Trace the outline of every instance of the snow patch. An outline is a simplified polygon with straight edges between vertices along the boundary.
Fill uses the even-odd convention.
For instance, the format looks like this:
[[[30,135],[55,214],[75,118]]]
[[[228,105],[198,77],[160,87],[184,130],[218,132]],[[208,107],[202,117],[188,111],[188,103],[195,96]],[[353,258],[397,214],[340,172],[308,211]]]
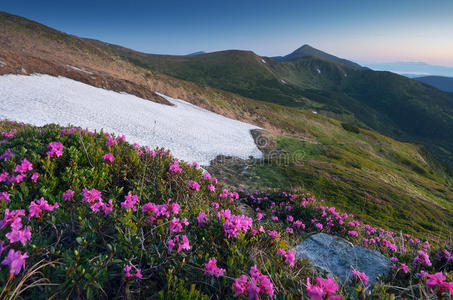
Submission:
[[[0,67],[2,67],[7,65],[4,61],[0,60]]]
[[[319,74],[321,74],[321,70],[318,68],[316,69]]]
[[[318,114],[318,112],[316,111],[312,111],[313,114]]]
[[[283,84],[287,84],[287,82],[285,80],[281,79],[281,81]]]
[[[129,94],[119,93],[95,87],[64,77],[55,77],[47,75],[35,74],[30,76],[18,75],[8,75],[0,76],[0,95],[2,95],[0,110],[0,119],[8,119],[40,126],[50,123],[54,123],[64,126],[71,124],[92,130],[105,129],[103,131],[118,134],[125,134],[128,141],[152,147],[164,147],[171,150],[175,156],[189,162],[196,161],[203,165],[208,165],[211,160],[221,154],[245,158],[251,156],[262,157],[262,153],[255,144],[250,131],[259,127],[231,119],[198,107],[182,100],[176,99],[161,95],[174,105],[170,106],[148,101]]]
[[[93,73],[77,67],[75,66],[69,65],[65,65],[68,67],[74,70],[88,74],[92,75]]]
[[[264,64],[265,63],[267,62],[265,60],[261,58],[261,60]]]

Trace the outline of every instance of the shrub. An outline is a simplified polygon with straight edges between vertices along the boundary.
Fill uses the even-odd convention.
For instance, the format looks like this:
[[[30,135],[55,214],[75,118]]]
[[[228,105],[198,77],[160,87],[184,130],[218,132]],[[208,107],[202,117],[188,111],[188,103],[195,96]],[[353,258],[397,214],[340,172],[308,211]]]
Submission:
[[[357,127],[351,124],[347,123],[341,123],[342,127],[346,130],[350,132],[357,133],[357,134],[360,133],[360,129]]]

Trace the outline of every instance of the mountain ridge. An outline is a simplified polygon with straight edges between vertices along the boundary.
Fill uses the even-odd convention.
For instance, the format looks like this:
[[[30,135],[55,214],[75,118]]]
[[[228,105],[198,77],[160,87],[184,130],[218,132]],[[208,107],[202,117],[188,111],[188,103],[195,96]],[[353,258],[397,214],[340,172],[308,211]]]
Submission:
[[[343,64],[350,67],[363,68],[359,64],[330,54],[315,48],[307,44],[305,44],[286,56],[282,56],[270,57],[273,59],[279,61],[288,61],[299,58],[306,57],[311,57],[309,56],[315,57],[326,60]]]
[[[413,79],[424,83],[443,91],[453,93],[453,77],[440,76],[436,76],[435,75],[431,76],[426,76],[414,77]]]

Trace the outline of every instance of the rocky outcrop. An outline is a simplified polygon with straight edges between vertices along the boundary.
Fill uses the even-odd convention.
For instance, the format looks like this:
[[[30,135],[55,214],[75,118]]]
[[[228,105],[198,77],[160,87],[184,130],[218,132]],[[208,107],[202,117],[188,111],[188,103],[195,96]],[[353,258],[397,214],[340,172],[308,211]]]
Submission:
[[[380,253],[358,246],[354,245],[348,241],[342,238],[322,233],[311,236],[293,249],[295,251],[298,258],[307,258],[318,268],[326,272],[331,276],[336,276],[342,280],[345,281],[352,277],[351,272],[353,268],[365,273],[369,278],[369,282],[373,283],[378,281],[378,277],[387,275],[391,268],[391,263],[389,259]]]

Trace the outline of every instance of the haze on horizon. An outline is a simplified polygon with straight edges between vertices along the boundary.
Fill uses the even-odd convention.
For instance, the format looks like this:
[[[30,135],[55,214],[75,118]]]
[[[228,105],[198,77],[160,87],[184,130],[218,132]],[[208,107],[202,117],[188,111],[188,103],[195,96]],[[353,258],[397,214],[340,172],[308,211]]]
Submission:
[[[293,0],[278,4],[274,1],[265,0],[236,1],[173,1],[159,2],[139,0],[109,1],[102,0],[96,1],[48,1],[15,0],[0,4],[0,10],[26,17],[62,31],[79,36],[92,38],[149,53],[173,54],[182,55],[202,50],[207,52],[231,49],[251,50],[262,56],[275,56],[288,54],[303,44],[308,44],[323,51],[361,63],[406,61],[423,62],[438,65],[453,66],[453,19],[453,2],[446,0],[423,1],[419,0],[377,1],[364,0],[358,1],[348,0],[302,1]]]

